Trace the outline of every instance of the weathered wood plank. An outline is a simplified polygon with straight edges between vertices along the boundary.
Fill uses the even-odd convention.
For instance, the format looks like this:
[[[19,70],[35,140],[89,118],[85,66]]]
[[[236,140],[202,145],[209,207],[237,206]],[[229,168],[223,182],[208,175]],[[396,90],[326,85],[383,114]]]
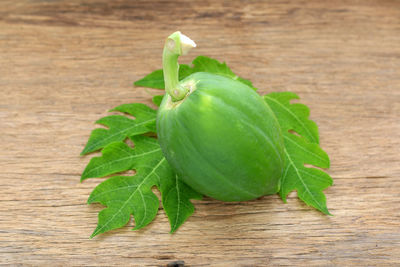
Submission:
[[[32,265],[164,265],[177,259],[194,266],[337,265],[400,265],[400,168],[399,164],[400,122],[400,1],[228,1],[61,1],[0,1],[0,148],[0,263]],[[93,127],[93,122],[105,114],[108,109],[123,103],[136,102],[151,104],[150,92],[132,86],[132,82],[160,66],[163,39],[174,30],[180,30],[195,39],[199,46],[181,61],[188,62],[197,55],[206,55],[226,61],[237,73],[252,80],[261,93],[289,90],[298,93],[311,110],[311,116],[319,125],[322,146],[332,158],[330,172],[336,185],[326,190],[329,209],[335,216],[327,217],[302,204],[293,192],[285,205],[276,195],[244,203],[223,203],[209,199],[196,202],[196,212],[175,235],[170,235],[168,221],[162,209],[151,226],[134,233],[127,227],[104,234],[92,240],[87,239],[95,226],[100,205],[85,205],[88,195],[101,179],[92,179],[80,184],[79,177],[90,157],[78,157]]]

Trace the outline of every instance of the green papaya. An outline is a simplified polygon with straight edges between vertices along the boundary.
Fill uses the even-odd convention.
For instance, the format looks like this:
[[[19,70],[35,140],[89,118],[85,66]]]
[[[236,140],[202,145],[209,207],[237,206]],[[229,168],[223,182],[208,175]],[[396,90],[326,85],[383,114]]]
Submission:
[[[224,201],[243,201],[278,192],[284,163],[283,140],[278,123],[271,110],[259,95],[247,85],[227,77],[198,71],[179,82],[172,82],[166,78],[166,86],[173,84],[172,88],[166,88],[167,92],[164,97],[157,114],[157,133],[160,145],[167,160],[182,180],[195,190],[207,196]],[[164,76],[170,75],[169,66],[177,66],[168,62],[168,52],[180,45],[182,36],[168,39],[176,41],[176,47],[170,43],[166,53],[164,50]],[[179,46],[178,54],[183,51]]]

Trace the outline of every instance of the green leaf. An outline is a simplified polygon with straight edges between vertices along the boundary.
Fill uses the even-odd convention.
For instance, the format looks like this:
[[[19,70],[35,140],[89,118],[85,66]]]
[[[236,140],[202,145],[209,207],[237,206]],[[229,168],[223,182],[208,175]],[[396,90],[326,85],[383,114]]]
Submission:
[[[154,155],[158,156],[160,154],[161,150],[160,146],[153,141],[149,142],[145,142],[146,139],[138,139],[137,137],[136,149],[133,149],[124,142],[115,142],[108,145],[102,150],[102,157],[93,157],[83,172],[81,177],[81,181],[90,178],[99,177],[103,177],[114,173],[121,172],[127,170],[133,169],[138,159]]]
[[[252,89],[257,90],[257,89],[253,87],[252,83],[248,80],[241,78],[234,73],[232,71],[226,64],[225,62],[221,63],[218,61],[214,59],[204,56],[199,56],[192,62],[194,66],[193,69],[193,73],[198,72],[206,72],[220,75],[225,76],[232,79],[237,80],[247,85],[252,88]]]
[[[299,98],[296,94],[289,92],[283,92],[281,93],[271,93],[264,96],[265,101],[271,108],[280,124],[284,139],[285,151],[285,166],[281,182],[280,196],[286,203],[286,197],[290,191],[297,190],[299,198],[309,205],[317,209],[326,214],[330,214],[326,206],[326,198],[322,191],[333,184],[332,178],[326,173],[320,169],[309,167],[304,167],[306,163],[321,168],[329,168],[330,163],[328,155],[322,150],[318,144],[318,130],[316,124],[312,121],[308,119],[309,114],[309,110],[304,104],[291,104],[290,100]]]
[[[159,201],[151,189],[154,185],[160,189],[164,208],[171,223],[171,232],[175,231],[195,210],[189,199],[201,198],[201,195],[194,191],[179,180],[164,157],[156,139],[144,136],[135,136],[131,138],[135,145],[134,149],[122,142],[111,143],[103,149],[102,156],[93,158],[90,162],[82,175],[82,179],[104,176],[127,170],[135,170],[136,174],[132,176],[114,176],[98,185],[93,191],[88,199],[88,203],[98,202],[108,207],[99,213],[98,220],[98,225],[91,237],[110,230],[122,227],[128,223],[132,214],[135,220],[135,229],[139,229],[150,223],[155,217],[158,211]]]
[[[159,107],[161,103],[164,96],[165,95],[154,95],[152,99],[153,103]]]
[[[156,89],[165,89],[164,78],[162,69],[161,69],[154,71],[143,78],[135,82],[134,83],[135,86],[139,86]],[[187,65],[183,64],[180,64],[179,73],[179,80],[181,80],[193,73],[192,69]]]
[[[184,221],[193,214],[194,210],[194,206],[190,201],[190,199],[201,199],[202,195],[192,189],[180,180],[176,174],[174,179],[161,179],[160,181],[161,185],[162,199],[163,206],[169,220],[171,227],[170,233],[175,232]]]
[[[291,104],[290,101],[294,99],[300,99],[295,93],[289,92],[283,92],[279,93],[271,93],[264,96],[268,104],[274,112],[278,119],[282,130],[285,131],[293,130],[305,138],[310,142],[319,144],[319,138],[318,129],[316,123],[308,119],[310,112],[308,107],[303,104],[297,103]]]
[[[156,120],[156,110],[152,109],[144,104],[137,103],[133,104],[127,104],[121,105],[109,111],[117,111],[129,114],[135,117],[135,119],[131,119],[125,116],[119,115],[112,115],[102,118],[95,123],[109,127],[109,129],[100,128],[93,130],[87,143],[81,154],[82,155],[95,151],[106,146],[107,145],[116,141],[122,141],[127,138],[125,137],[143,134],[149,132],[156,132],[156,128],[155,124]]]
[[[204,56],[199,56],[192,61],[193,67],[184,64],[180,64],[179,75],[179,81],[185,78],[191,74],[197,72],[207,72],[224,76],[237,80],[247,85],[256,91],[251,82],[240,77],[233,73],[231,69],[227,66],[225,62],[221,63],[214,59]],[[158,89],[164,89],[165,87],[164,83],[163,70],[161,69],[153,72],[138,81],[134,82],[134,85],[139,86]]]

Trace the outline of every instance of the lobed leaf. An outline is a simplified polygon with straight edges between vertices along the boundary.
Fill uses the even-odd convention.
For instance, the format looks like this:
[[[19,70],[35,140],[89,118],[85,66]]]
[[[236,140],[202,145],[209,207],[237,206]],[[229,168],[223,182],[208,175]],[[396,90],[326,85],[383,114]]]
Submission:
[[[286,203],[286,197],[290,191],[297,190],[299,198],[309,205],[317,209],[326,214],[330,214],[326,206],[326,198],[322,191],[333,184],[332,178],[326,173],[320,169],[305,167],[306,163],[321,168],[329,168],[329,157],[319,146],[318,130],[316,124],[308,118],[309,114],[309,110],[304,104],[291,104],[290,100],[299,98],[296,94],[289,92],[283,92],[281,93],[271,93],[264,96],[266,103],[270,106],[276,117],[280,125],[283,134],[285,150],[285,166],[281,182],[280,196]],[[295,131],[298,135],[290,132]]]
[[[227,66],[225,62],[221,63],[218,61],[214,59],[204,56],[199,56],[192,62],[194,66],[193,69],[193,73],[198,72],[206,72],[220,75],[225,76],[232,79],[237,80],[247,85],[252,88],[252,89],[257,90],[252,84],[249,80],[244,79],[238,76]]]
[[[165,88],[163,72],[162,68],[158,70],[154,71],[143,78],[139,80],[134,82],[134,86],[139,86],[156,89],[160,89],[164,90]],[[193,73],[193,71],[191,67],[185,64],[180,64],[179,73],[179,80],[181,80]]]
[[[114,176],[98,185],[90,195],[88,203],[98,202],[108,207],[99,213],[98,220],[98,225],[91,237],[110,230],[122,227],[128,223],[132,214],[135,220],[135,229],[139,229],[150,223],[157,214],[159,203],[158,199],[151,189],[154,185],[160,189],[164,209],[171,223],[171,232],[175,231],[194,211],[194,207],[190,200],[201,198],[200,194],[196,192],[179,180],[164,157],[156,139],[144,136],[135,136],[131,138],[135,145],[134,149],[122,142],[111,143],[103,149],[101,157],[93,157],[82,175],[82,180],[95,177],[101,177],[127,170],[136,170],[136,174],[132,176]]]
[[[133,149],[124,142],[115,142],[110,144],[103,149],[101,157],[93,157],[82,173],[81,180],[82,181],[88,178],[103,177],[115,173],[133,169],[137,164],[138,160],[140,161],[149,159],[150,160],[152,156],[159,156],[161,149],[158,143],[151,139],[139,136],[130,138],[135,140],[135,149]]]
[[[164,96],[165,95],[154,95],[152,99],[153,103],[159,107],[161,103]]]
[[[192,61],[193,67],[184,64],[180,64],[179,73],[179,81],[185,78],[191,74],[197,72],[206,72],[220,75],[228,77],[241,82],[247,85],[253,89],[257,90],[250,81],[242,78],[233,73],[231,69],[227,66],[225,62],[221,63],[214,59],[204,56],[199,56]],[[157,89],[165,89],[164,79],[163,74],[163,70],[161,69],[153,72],[149,74],[143,78],[133,83],[135,86],[139,86]]]
[[[98,224],[91,236],[92,237],[110,230],[122,227],[128,223],[131,215],[134,215],[135,221],[135,225],[134,229],[139,229],[147,225],[154,219],[158,211],[159,202],[157,196],[152,192],[151,188],[157,184],[161,176],[164,179],[173,174],[165,158],[159,158],[158,161],[152,162],[148,167],[144,167],[140,170],[138,170],[135,176],[119,176],[113,177],[105,181],[96,187],[88,199],[88,204],[98,202],[108,207],[100,212],[98,218]]]
[[[133,136],[143,134],[149,132],[155,132],[156,128],[155,124],[156,120],[156,110],[152,109],[144,104],[137,103],[133,104],[127,104],[121,105],[109,111],[117,111],[129,114],[135,117],[135,119],[131,119],[125,116],[119,115],[112,115],[102,118],[95,123],[109,127],[108,129],[100,128],[93,130],[87,143],[81,154],[82,155],[98,150],[113,142],[125,140],[128,136]]]
[[[326,214],[330,214],[326,206],[326,199],[322,191],[332,185],[332,178],[326,173],[320,169],[304,167],[304,164],[311,164],[318,167],[325,168],[329,168],[329,159],[327,154],[315,143],[309,143],[304,138],[291,134],[284,135],[285,151],[285,159],[286,163],[281,182],[281,189],[279,193],[282,199],[286,202],[286,197],[291,191],[296,190],[298,191],[298,197],[307,204],[314,207],[322,212]]]
[[[300,99],[295,93],[289,92],[275,92],[264,96],[265,99],[272,110],[278,118],[281,129],[285,132],[289,130],[293,130],[305,138],[310,142],[319,144],[319,138],[318,129],[316,123],[308,119],[310,113],[309,109],[306,105],[298,103],[292,104],[289,102],[294,99]]]
[[[175,173],[175,179],[161,179],[160,181],[161,185],[162,201],[163,206],[169,220],[171,227],[170,233],[175,232],[184,221],[193,214],[194,210],[194,205],[190,201],[190,199],[201,199],[202,195],[192,189],[180,180]]]

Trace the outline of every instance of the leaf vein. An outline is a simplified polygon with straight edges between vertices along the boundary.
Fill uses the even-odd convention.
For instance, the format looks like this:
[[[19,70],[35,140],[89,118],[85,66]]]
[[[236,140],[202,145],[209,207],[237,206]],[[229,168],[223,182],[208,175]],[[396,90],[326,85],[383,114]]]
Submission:
[[[303,129],[307,131],[309,135],[313,140],[313,143],[318,143],[317,141],[309,130],[306,126],[290,109],[285,106],[280,102],[275,99],[270,97],[271,96],[266,95],[263,97],[267,98],[276,103],[289,113],[295,120],[303,126]]]

